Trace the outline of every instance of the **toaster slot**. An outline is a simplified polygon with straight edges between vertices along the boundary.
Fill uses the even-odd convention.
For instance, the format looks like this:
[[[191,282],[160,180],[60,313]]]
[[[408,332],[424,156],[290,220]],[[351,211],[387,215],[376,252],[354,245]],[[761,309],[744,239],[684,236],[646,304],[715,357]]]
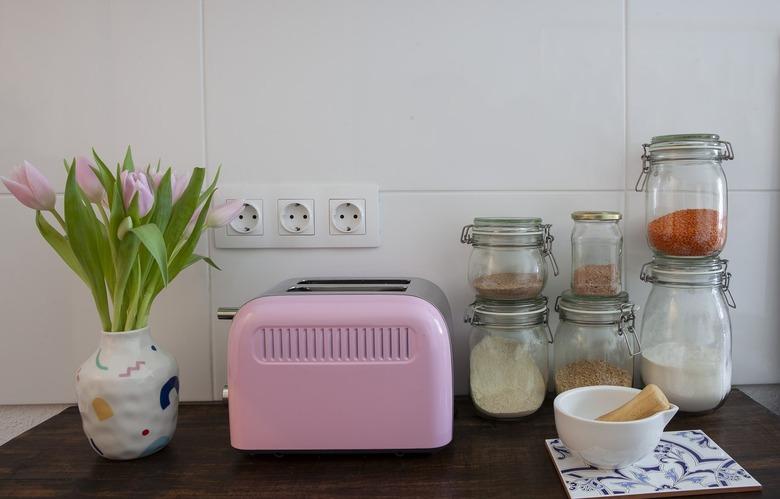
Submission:
[[[406,292],[411,281],[404,279],[309,279],[300,281],[286,290],[291,293],[302,292],[326,292],[330,293],[349,292]]]

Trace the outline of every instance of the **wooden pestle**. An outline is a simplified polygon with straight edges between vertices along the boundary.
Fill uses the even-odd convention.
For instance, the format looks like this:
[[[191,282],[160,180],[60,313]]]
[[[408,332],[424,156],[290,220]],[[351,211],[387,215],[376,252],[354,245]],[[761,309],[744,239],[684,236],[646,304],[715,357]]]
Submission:
[[[670,408],[669,401],[659,387],[653,384],[649,384],[640,392],[625,404],[595,419],[598,421],[617,422],[632,421],[645,418]]]

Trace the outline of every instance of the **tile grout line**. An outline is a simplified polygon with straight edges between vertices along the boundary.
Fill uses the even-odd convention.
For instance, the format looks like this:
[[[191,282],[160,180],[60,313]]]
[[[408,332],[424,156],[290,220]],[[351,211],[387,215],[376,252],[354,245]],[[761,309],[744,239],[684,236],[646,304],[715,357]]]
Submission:
[[[200,29],[201,101],[201,119],[202,157],[204,166],[208,169],[207,123],[206,96],[205,40],[205,0],[200,0],[200,25]],[[214,351],[213,344],[214,338],[213,323],[211,315],[213,308],[213,282],[212,275],[213,269],[209,266],[207,269],[207,288],[209,308],[207,313],[208,335],[209,379],[210,392],[208,397],[212,400],[216,400],[215,395],[214,362]],[[211,258],[211,231],[207,234],[206,249],[207,255]]]
[[[630,217],[629,202],[630,192],[627,187],[629,166],[631,164],[628,157],[629,142],[629,136],[628,132],[629,124],[629,108],[628,67],[629,62],[628,53],[628,0],[623,0],[623,28],[622,32],[623,44],[623,75],[624,105],[623,122],[624,174],[623,185],[624,191],[623,208],[624,212],[623,223],[623,227]],[[624,235],[622,253],[622,277],[625,291],[628,292],[630,297],[631,293],[627,276],[627,272],[629,267],[628,256],[630,252],[626,250],[627,241],[625,237],[625,230],[623,229]]]
[[[393,195],[400,194],[418,195],[427,194],[438,194],[442,195],[451,194],[477,195],[482,194],[531,194],[535,193],[542,194],[583,194],[605,192],[624,192],[629,193],[633,192],[633,188],[621,188],[619,189],[528,189],[522,190],[500,189],[379,189],[379,194],[389,194]],[[729,188],[729,193],[780,193],[780,188],[763,188],[759,189]],[[0,198],[13,196],[8,192],[0,192]],[[63,196],[64,192],[56,192],[57,196]]]

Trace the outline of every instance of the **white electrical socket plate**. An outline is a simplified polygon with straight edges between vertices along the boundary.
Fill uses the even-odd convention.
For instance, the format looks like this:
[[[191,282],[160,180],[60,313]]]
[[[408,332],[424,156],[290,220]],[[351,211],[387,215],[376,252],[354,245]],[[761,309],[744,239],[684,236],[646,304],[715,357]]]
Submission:
[[[380,243],[380,218],[378,185],[371,184],[222,184],[215,193],[214,202],[220,204],[227,200],[238,199],[256,200],[262,209],[261,218],[262,233],[238,234],[227,227],[214,229],[214,243],[217,248],[316,248],[339,247],[378,247]],[[313,202],[313,233],[301,234],[290,234],[280,230],[280,200]],[[364,230],[354,234],[332,233],[331,226],[331,200],[354,200],[364,206]]]

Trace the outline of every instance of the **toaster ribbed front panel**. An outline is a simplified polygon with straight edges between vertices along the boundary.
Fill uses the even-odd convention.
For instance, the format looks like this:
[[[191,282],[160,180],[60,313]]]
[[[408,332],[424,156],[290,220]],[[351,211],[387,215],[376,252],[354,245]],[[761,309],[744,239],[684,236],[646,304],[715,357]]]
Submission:
[[[411,334],[409,329],[404,327],[381,327],[291,328],[259,328],[255,340],[256,358],[262,362],[399,362],[409,360],[412,356]]]

